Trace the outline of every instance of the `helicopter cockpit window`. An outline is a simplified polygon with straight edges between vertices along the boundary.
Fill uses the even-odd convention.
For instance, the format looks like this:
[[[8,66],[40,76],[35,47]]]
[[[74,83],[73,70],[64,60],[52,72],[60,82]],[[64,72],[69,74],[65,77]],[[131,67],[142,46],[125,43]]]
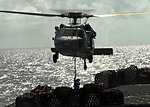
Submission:
[[[86,37],[83,35],[85,35],[84,31],[80,29],[61,29],[60,32],[60,36],[77,36],[82,38]]]
[[[67,36],[76,36],[77,34],[76,33],[76,29],[64,29],[64,30],[62,35]]]

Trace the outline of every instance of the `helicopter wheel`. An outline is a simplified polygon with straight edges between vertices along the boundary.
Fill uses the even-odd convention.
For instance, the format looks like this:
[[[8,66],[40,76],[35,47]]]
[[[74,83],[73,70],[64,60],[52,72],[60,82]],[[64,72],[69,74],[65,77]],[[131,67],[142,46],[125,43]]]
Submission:
[[[85,58],[84,60],[84,70],[86,70],[87,69],[86,60]]]
[[[93,61],[93,55],[89,55],[89,58],[88,56],[89,63],[92,63]]]
[[[56,63],[58,58],[58,54],[54,54],[53,57],[53,62]]]

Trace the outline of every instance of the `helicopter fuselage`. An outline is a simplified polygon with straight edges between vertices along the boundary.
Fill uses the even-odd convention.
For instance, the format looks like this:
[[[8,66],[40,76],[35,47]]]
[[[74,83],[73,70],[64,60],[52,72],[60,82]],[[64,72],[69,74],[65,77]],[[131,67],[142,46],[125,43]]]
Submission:
[[[57,29],[56,29],[54,41],[55,49],[55,51],[63,55],[68,56],[79,57],[84,59],[88,58],[88,56],[93,54],[94,46],[94,42],[93,38],[90,37],[90,31],[85,31],[84,26],[85,25],[66,26],[64,25],[61,29],[61,27]]]
[[[87,14],[82,15],[82,13],[70,12],[68,15],[69,21],[69,25],[66,25],[62,24],[58,27],[57,25],[55,28],[55,37],[53,38],[55,47],[50,50],[56,54],[53,54],[53,62],[56,63],[59,58],[59,53],[65,56],[78,57],[82,58],[84,61],[84,70],[88,69],[87,68],[86,61],[87,58],[91,64],[93,61],[93,55],[111,55],[113,52],[112,48],[95,48],[94,44],[94,40],[96,36],[96,33],[90,25],[86,22],[83,24],[81,24],[81,19],[85,17],[87,20],[89,17],[93,17],[90,15],[85,15]]]

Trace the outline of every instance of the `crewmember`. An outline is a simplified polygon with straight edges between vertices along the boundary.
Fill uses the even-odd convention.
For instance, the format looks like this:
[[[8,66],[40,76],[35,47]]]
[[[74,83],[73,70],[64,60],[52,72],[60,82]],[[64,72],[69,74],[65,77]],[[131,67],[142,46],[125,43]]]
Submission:
[[[80,79],[76,79],[75,81],[74,79],[74,88],[75,90],[79,90],[80,88]]]

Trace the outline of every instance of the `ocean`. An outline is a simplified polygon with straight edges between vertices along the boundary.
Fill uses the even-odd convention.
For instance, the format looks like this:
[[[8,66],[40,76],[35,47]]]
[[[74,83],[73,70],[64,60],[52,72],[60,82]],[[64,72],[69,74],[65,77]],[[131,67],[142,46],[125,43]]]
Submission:
[[[53,63],[51,49],[49,48],[34,48],[30,49],[0,49],[0,107],[10,104],[15,101],[16,97],[23,94],[23,93],[28,92],[34,88],[39,85],[46,85],[56,88],[54,87],[61,86],[66,86],[73,87],[74,71],[74,65],[73,58],[60,55],[59,59],[57,63]],[[88,67],[86,71],[83,68],[83,60],[79,58],[77,58],[77,76],[81,81],[81,87],[86,83],[93,83],[94,81],[94,74],[98,73],[105,70],[113,70],[125,68],[131,66],[129,65],[134,65],[138,66],[138,68],[146,67],[150,67],[150,45],[141,45],[137,46],[116,46],[112,47],[114,50],[114,55],[108,56],[94,56],[94,62],[89,64],[87,60],[87,65]]]

